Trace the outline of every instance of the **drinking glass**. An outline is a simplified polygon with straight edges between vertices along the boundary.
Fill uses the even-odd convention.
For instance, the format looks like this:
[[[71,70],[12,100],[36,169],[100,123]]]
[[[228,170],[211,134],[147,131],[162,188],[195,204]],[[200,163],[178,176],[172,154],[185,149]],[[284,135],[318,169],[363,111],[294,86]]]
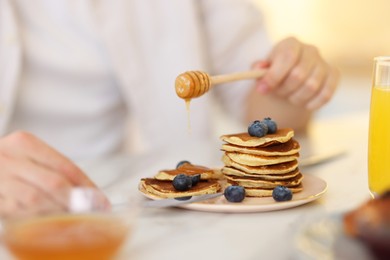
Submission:
[[[374,63],[372,77],[372,86],[370,112],[369,127],[368,150],[368,176],[369,188],[371,195],[375,198],[390,189],[390,56],[374,57]]]

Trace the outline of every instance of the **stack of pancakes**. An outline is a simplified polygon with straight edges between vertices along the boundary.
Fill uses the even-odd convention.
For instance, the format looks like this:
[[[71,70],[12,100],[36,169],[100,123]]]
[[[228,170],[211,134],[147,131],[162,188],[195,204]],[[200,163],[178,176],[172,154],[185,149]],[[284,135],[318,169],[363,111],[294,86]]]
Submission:
[[[153,197],[162,198],[173,198],[217,193],[221,190],[221,186],[219,182],[221,175],[220,171],[212,169],[199,165],[195,165],[188,163],[186,163],[175,169],[162,170],[157,173],[153,178],[142,178],[140,182],[139,189],[144,193]],[[184,175],[192,176],[200,174],[200,181],[195,185],[186,191],[179,191],[175,189],[172,183],[174,177],[179,174],[186,174]]]
[[[294,193],[301,191],[303,189],[302,184],[303,175],[299,172],[298,163],[300,144],[293,138],[294,134],[293,128],[278,129],[275,134],[268,134],[262,137],[257,137],[251,136],[247,133],[243,133],[226,135],[221,136],[221,140],[225,142],[222,146],[224,153],[222,160],[224,164],[222,172],[230,185],[239,185],[244,187],[246,191],[246,195],[252,197],[263,197],[272,196],[272,191],[276,186],[281,185],[288,187]]]

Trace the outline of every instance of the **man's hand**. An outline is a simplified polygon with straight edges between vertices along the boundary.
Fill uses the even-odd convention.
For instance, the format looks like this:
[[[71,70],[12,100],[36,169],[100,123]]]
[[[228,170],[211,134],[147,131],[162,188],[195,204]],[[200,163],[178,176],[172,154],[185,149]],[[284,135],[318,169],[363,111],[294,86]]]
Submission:
[[[65,193],[70,191],[73,187],[91,187],[96,188],[95,184],[83,173],[81,169],[64,156],[31,134],[24,132],[16,132],[0,139],[0,216],[5,217],[33,210],[40,211],[40,210],[67,209],[67,204]]]

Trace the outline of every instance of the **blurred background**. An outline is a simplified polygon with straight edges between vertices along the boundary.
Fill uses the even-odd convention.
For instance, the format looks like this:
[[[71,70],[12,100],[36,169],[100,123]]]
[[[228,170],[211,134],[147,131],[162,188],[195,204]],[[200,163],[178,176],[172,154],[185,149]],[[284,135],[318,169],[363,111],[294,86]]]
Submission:
[[[390,0],[376,0],[368,1],[364,0],[346,1],[329,0],[325,1],[315,0],[253,0],[258,7],[262,10],[269,33],[273,40],[277,41],[288,36],[295,36],[305,42],[316,45],[329,62],[338,67],[341,73],[340,87],[334,99],[318,113],[319,117],[368,109],[370,96],[372,60],[374,56],[390,55],[390,17],[388,13],[390,9]]]

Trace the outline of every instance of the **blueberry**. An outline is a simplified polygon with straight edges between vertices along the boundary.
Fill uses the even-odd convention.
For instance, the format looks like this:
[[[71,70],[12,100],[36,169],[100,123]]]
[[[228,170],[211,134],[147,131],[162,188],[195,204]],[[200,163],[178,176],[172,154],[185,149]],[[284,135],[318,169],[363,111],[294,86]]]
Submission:
[[[235,185],[231,185],[233,186],[228,186],[224,191],[224,195],[226,199],[230,202],[240,202],[244,200],[245,196],[245,188],[241,186]]]
[[[184,174],[179,174],[175,176],[172,183],[175,189],[181,191],[185,191],[189,190],[192,186],[192,179],[191,177]]]
[[[293,195],[291,191],[288,187],[282,186],[279,186],[275,187],[272,193],[272,197],[273,197],[275,201],[287,201],[291,200]]]
[[[276,133],[277,129],[277,125],[276,122],[269,117],[267,117],[261,122],[265,122],[263,123],[267,124],[268,128],[268,134],[271,134]]]
[[[252,136],[260,137],[265,136],[268,132],[268,128],[267,124],[261,121],[257,120],[255,120],[249,125],[248,130],[249,135]]]
[[[192,182],[192,186],[193,186],[197,185],[201,178],[201,175],[199,174],[195,174],[197,175],[192,175],[191,178]]]
[[[185,164],[192,164],[188,161],[186,160],[182,160],[184,161],[181,161],[177,164],[176,169]]]

